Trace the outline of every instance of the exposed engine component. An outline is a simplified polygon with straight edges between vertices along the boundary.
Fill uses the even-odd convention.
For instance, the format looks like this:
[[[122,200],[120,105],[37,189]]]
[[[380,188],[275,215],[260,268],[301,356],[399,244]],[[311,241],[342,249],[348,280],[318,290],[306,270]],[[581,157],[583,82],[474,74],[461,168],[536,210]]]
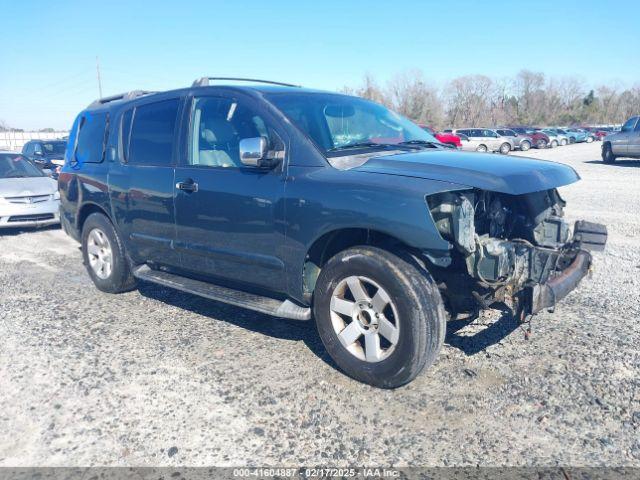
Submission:
[[[584,222],[576,222],[573,235],[564,217],[564,201],[555,189],[518,196],[475,190],[442,193],[427,197],[427,202],[438,232],[451,243],[452,249],[443,257],[426,256],[430,262],[434,276],[440,282],[443,296],[452,312],[465,313],[501,302],[517,306],[534,313],[555,302],[554,295],[563,294],[562,285],[568,282],[573,285],[574,280],[558,280],[558,274],[570,268],[577,269],[578,273],[572,275],[576,278],[588,262],[576,263],[587,250],[603,249],[607,238],[606,226]],[[527,292],[528,297],[523,297],[521,292]]]
[[[513,196],[482,191],[450,192],[427,198],[431,212],[439,232],[444,238],[452,242],[461,255],[468,273],[486,285],[511,285],[519,288],[529,282],[543,282],[558,265],[558,258],[565,253],[565,246],[570,240],[570,228],[562,217],[564,202],[554,189],[520,196]]]
[[[437,228],[441,235],[446,239],[454,242],[459,249],[465,253],[471,253],[475,251],[475,241],[474,208],[472,202],[474,196],[473,192],[457,193],[452,193],[448,192],[428,198],[431,213]]]

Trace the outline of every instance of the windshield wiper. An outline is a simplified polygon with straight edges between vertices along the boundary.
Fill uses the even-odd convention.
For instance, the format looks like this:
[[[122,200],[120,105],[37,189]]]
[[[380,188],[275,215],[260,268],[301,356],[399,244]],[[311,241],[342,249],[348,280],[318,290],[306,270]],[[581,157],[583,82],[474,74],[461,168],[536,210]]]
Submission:
[[[379,147],[386,148],[393,147],[397,144],[384,143],[368,142],[358,142],[339,146],[333,147],[327,150],[329,152],[357,148],[375,147]]]
[[[420,140],[410,140],[408,141],[400,142],[399,145],[411,145],[428,146],[434,148],[444,147],[445,145],[443,143],[439,142]]]

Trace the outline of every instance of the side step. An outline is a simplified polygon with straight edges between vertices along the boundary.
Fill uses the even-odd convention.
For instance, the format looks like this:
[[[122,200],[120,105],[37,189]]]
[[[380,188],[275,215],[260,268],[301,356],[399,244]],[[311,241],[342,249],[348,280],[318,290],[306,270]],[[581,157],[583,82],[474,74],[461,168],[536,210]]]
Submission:
[[[134,269],[133,273],[136,278],[165,286],[203,297],[270,315],[295,320],[306,321],[311,319],[311,309],[299,306],[288,300],[282,301],[236,290],[181,276],[163,271],[153,270],[146,265]]]

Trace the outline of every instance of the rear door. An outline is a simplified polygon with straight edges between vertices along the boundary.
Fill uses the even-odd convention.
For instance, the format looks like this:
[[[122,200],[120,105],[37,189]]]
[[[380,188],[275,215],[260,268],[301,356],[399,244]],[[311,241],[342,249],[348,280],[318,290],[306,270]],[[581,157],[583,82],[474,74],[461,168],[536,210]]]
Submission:
[[[120,118],[119,131],[119,161],[114,161],[109,171],[109,184],[112,209],[119,228],[127,242],[129,252],[135,261],[142,263],[151,262],[160,265],[179,266],[179,256],[173,248],[175,237],[174,190],[174,176],[176,153],[177,124],[182,101],[180,96],[138,105],[123,112]]]
[[[277,122],[254,98],[237,94],[218,93],[211,95],[198,95],[191,98],[182,120],[188,131],[183,135],[181,161],[176,170],[175,186],[176,234],[176,247],[181,256],[182,268],[199,276],[222,282],[283,291],[285,284],[283,255],[284,241],[284,209],[283,200],[285,183],[283,163],[272,169],[243,166],[239,156],[239,141],[244,138],[266,137],[271,149],[283,152],[285,135],[277,127]]]
[[[491,130],[483,129],[483,135],[487,142],[488,149],[492,151],[496,151],[499,150],[500,146],[503,142],[497,133]]]

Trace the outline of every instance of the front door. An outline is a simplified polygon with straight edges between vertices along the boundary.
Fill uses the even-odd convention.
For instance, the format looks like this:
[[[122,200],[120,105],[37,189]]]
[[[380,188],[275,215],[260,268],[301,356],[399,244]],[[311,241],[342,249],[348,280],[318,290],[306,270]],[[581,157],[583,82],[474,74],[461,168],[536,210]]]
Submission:
[[[636,158],[640,157],[640,118],[639,118],[634,128],[633,132],[629,132],[629,136],[628,151],[629,156],[636,157]]]
[[[185,125],[190,125],[175,177],[176,247],[181,256],[182,268],[199,276],[211,277],[213,281],[219,280],[282,291],[285,287],[283,255],[284,233],[283,217],[284,174],[282,163],[271,170],[244,166],[239,158],[239,141],[244,138],[266,137],[271,149],[284,151],[283,135],[273,128],[275,121],[251,98],[220,96],[193,96]]]
[[[628,149],[630,137],[633,133],[635,125],[637,121],[637,117],[632,117],[622,126],[621,131],[614,135],[609,139],[614,155],[620,156],[624,156],[628,154]]]

